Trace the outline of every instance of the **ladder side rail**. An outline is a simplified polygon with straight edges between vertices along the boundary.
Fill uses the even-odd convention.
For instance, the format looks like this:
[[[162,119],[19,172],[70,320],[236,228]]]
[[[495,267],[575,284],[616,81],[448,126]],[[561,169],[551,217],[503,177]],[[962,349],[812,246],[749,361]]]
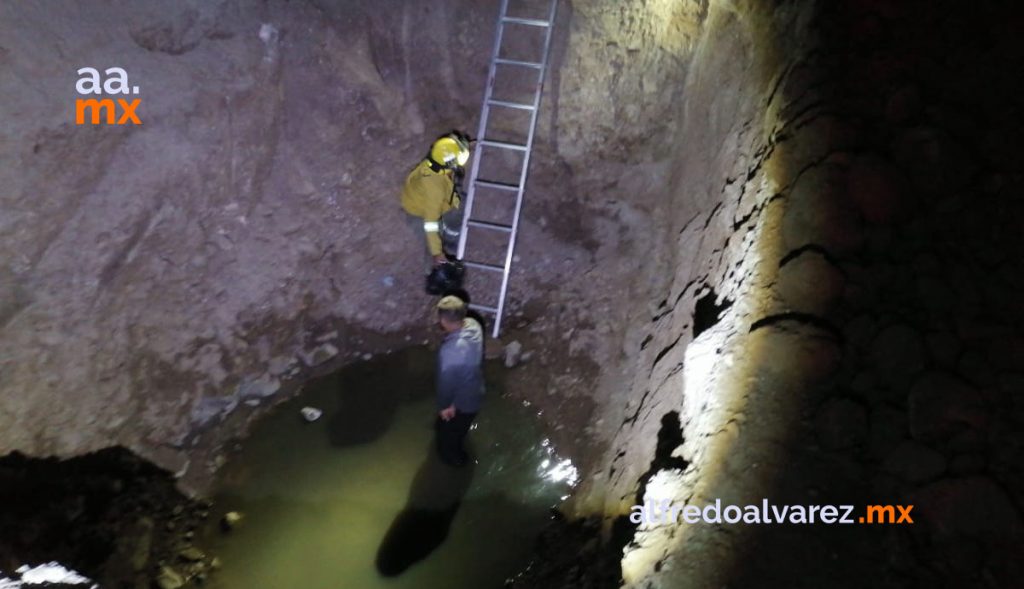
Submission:
[[[488,77],[485,90],[473,157],[464,206],[456,257],[460,260],[464,257],[468,234],[468,222],[471,216],[475,192],[475,182],[478,176],[484,147],[481,141],[484,137],[486,131],[489,115],[489,107],[488,102],[491,98],[496,77],[497,66],[496,61],[501,48],[504,28],[502,21],[506,14],[509,0],[502,0],[497,21],[497,29],[489,66]]]
[[[540,69],[536,88],[527,141],[527,148],[525,152],[511,229],[505,259],[504,270],[492,334],[494,338],[499,337],[510,275],[510,271],[517,237],[521,210],[532,151],[544,82],[548,71],[552,33],[554,29],[558,0],[552,0],[549,15],[550,26],[546,28],[542,60],[543,67]]]

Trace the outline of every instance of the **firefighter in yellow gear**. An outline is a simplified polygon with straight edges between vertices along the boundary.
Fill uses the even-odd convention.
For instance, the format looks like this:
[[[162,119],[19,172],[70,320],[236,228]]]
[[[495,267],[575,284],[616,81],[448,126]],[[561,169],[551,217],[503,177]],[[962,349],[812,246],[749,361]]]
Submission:
[[[433,143],[427,157],[410,172],[405,181],[401,195],[401,205],[406,212],[413,217],[417,227],[422,227],[428,250],[435,266],[446,261],[446,249],[450,249],[452,241],[457,238],[460,227],[460,212],[461,200],[456,188],[455,173],[466,165],[469,157],[469,141],[464,135],[454,132],[438,139]],[[447,237],[442,239],[442,233]]]

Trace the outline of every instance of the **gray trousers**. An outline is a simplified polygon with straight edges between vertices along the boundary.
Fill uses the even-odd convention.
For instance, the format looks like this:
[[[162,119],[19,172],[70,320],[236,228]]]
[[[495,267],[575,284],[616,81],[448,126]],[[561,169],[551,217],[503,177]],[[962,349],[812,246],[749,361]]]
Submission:
[[[453,209],[442,215],[440,233],[444,254],[453,255],[457,251],[462,220],[462,209]],[[426,236],[424,228],[424,219],[406,212],[406,220],[411,229],[420,241],[425,258],[425,270],[428,274],[433,267],[433,259],[426,242]]]

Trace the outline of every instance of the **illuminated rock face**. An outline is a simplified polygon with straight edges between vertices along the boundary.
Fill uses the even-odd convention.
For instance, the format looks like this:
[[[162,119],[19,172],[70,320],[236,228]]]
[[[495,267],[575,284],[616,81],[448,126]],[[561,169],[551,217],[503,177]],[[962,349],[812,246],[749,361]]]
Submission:
[[[628,363],[606,420],[619,427],[605,464],[573,504],[579,514],[615,519],[635,504],[666,499],[681,504],[777,502],[795,504],[914,504],[920,516],[913,527],[764,527],[640,524],[620,561],[626,587],[899,586],[908,576],[925,583],[970,585],[985,575],[1009,585],[1022,573],[1013,553],[1021,541],[1021,472],[1021,409],[1015,365],[1023,309],[1011,296],[1019,287],[1022,241],[1011,229],[1024,212],[1007,184],[1024,170],[1017,155],[999,155],[1020,129],[1002,124],[1015,99],[1011,81],[990,82],[984,95],[966,92],[963,80],[990,79],[1022,58],[1005,23],[1009,9],[987,7],[965,21],[948,17],[939,3],[910,2],[897,8],[876,3],[838,2],[819,5],[792,3],[769,12],[744,3],[711,3],[682,88],[676,210],[696,202],[698,209],[673,220],[667,278],[652,287],[650,312],[634,316]],[[676,448],[661,448],[667,427],[678,428]]]

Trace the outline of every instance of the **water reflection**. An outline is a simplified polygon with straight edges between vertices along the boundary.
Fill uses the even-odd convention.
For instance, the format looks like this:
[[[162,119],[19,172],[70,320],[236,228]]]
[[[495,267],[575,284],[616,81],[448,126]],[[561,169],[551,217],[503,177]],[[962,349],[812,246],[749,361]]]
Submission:
[[[487,366],[488,390],[483,409],[468,438],[476,464],[458,469],[441,464],[434,449],[433,353],[421,347],[378,358],[313,383],[300,397],[282,404],[256,426],[240,452],[225,467],[212,521],[226,510],[244,512],[244,524],[227,536],[212,528],[206,538],[209,550],[222,558],[223,569],[210,580],[221,589],[276,589],[354,587],[361,589],[482,589],[497,587],[527,563],[535,537],[557,503],[570,492],[575,471],[542,437],[532,410],[501,396],[503,378],[514,376],[498,365]],[[308,424],[297,413],[307,404],[324,410],[322,419]]]

